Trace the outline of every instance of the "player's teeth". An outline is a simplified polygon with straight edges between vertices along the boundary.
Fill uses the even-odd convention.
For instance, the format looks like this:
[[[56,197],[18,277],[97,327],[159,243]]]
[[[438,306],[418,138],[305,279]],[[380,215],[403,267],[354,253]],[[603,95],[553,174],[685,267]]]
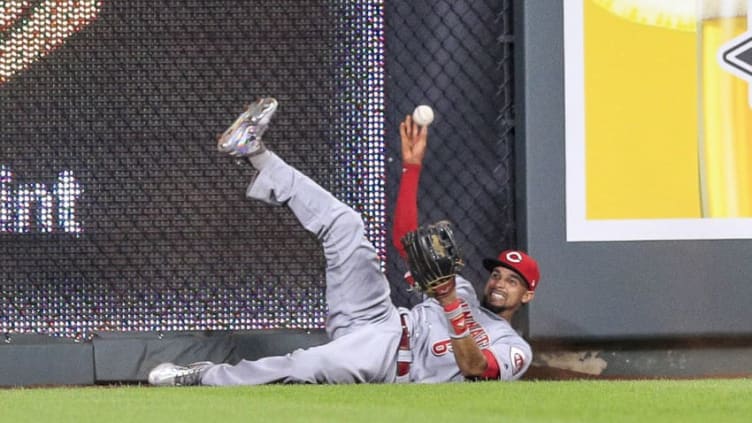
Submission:
[[[504,300],[504,296],[502,294],[493,292],[495,293],[492,293],[492,298],[497,299]]]

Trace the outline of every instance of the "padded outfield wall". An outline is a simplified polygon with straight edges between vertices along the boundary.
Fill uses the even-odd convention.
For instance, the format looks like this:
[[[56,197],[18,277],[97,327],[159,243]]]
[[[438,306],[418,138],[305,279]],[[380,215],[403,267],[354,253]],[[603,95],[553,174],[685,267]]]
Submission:
[[[449,217],[463,227],[461,238],[470,261],[466,271],[477,283],[483,282],[482,255],[514,243],[512,174],[511,9],[508,2],[252,1],[13,1],[2,4],[0,27],[0,147],[0,327],[9,364],[25,356],[31,364],[7,367],[5,374],[30,383],[135,379],[153,362],[196,349],[186,360],[200,357],[225,360],[321,342],[325,311],[322,253],[314,238],[300,229],[289,211],[247,201],[242,194],[254,171],[215,152],[215,139],[251,101],[260,96],[274,95],[282,104],[265,138],[275,151],[361,213],[390,280],[394,303],[408,306],[418,299],[402,285],[403,267],[390,244],[390,215],[400,171],[397,124],[418,103],[432,104],[437,113],[420,198],[423,222]],[[43,351],[58,357],[62,347],[74,363],[52,368]],[[270,347],[236,339],[245,334],[274,340]],[[28,376],[40,362],[48,379]],[[155,351],[150,359],[133,362],[126,357]]]

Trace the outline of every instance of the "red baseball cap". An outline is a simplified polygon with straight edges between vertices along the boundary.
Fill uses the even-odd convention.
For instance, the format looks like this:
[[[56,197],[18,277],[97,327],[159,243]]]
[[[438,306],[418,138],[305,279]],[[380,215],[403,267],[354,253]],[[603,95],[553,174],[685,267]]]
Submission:
[[[493,271],[494,268],[501,266],[512,270],[520,274],[527,283],[529,291],[535,291],[540,279],[540,272],[537,262],[523,251],[515,250],[505,250],[500,253],[497,259],[490,258],[482,260],[484,267],[489,271]]]

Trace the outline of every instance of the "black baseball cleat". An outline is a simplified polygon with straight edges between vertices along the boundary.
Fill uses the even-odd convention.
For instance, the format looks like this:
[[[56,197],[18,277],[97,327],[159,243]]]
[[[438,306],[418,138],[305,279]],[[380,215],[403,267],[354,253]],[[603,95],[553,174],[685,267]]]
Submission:
[[[203,361],[190,364],[187,366],[182,366],[171,363],[163,363],[157,366],[150,371],[148,377],[149,384],[157,386],[180,386],[201,385],[200,379],[203,372],[215,363],[208,361]]]
[[[219,151],[234,156],[249,157],[264,151],[264,146],[261,140],[262,135],[266,130],[272,117],[276,111],[278,104],[277,100],[270,97],[266,97],[258,100],[247,107],[246,111],[242,113],[228,129],[219,137],[217,145]]]

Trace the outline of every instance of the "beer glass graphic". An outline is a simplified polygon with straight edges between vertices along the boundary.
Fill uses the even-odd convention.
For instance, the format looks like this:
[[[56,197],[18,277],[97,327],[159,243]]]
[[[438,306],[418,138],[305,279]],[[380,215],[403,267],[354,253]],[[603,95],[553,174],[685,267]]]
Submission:
[[[729,43],[749,35],[752,39],[752,25],[748,24],[747,10],[752,9],[752,0],[589,0],[615,14],[635,23],[668,29],[695,33],[697,68],[686,72],[697,72],[697,176],[701,216],[707,218],[752,217],[752,92],[750,84],[721,65],[721,55]]]
[[[752,217],[752,109],[748,84],[742,79],[722,68],[720,58],[724,45],[744,34],[748,29],[746,0],[702,0],[698,12],[697,30],[698,38],[698,119],[699,153],[702,211],[704,217]]]

